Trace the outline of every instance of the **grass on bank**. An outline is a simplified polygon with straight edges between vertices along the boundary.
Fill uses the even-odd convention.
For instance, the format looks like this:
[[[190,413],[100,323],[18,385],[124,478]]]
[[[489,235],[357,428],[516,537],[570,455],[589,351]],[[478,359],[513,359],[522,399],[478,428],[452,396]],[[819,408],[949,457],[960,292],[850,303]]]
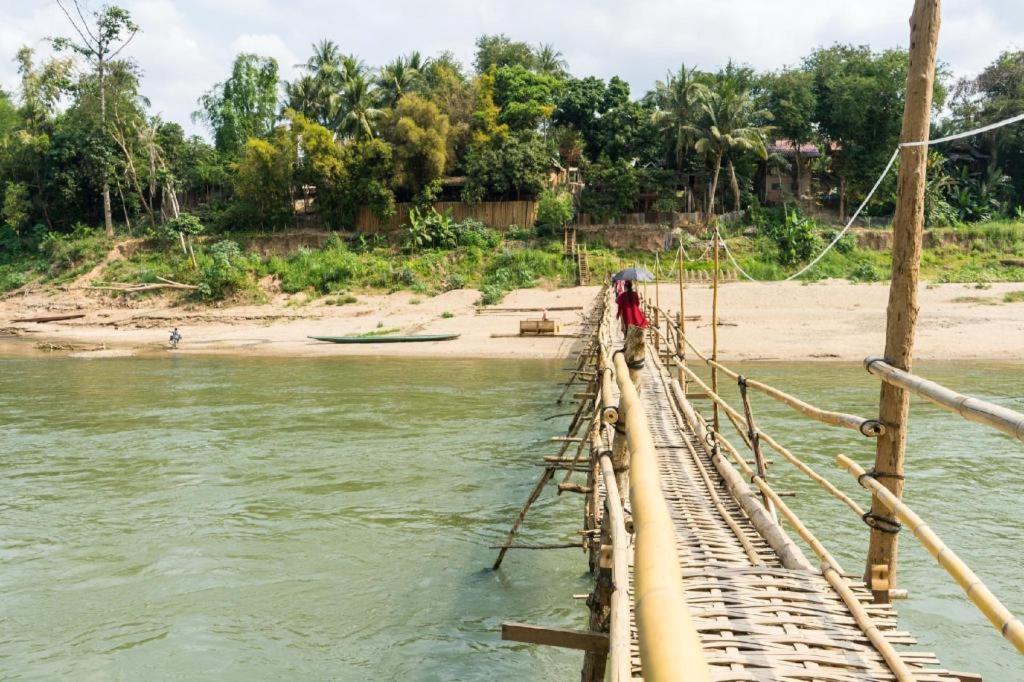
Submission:
[[[268,255],[238,245],[239,235],[207,236],[195,245],[196,267],[176,243],[149,238],[125,257],[111,262],[99,277],[105,282],[154,283],[164,278],[200,287],[189,298],[199,303],[226,299],[261,303],[274,291],[308,294],[306,300],[322,297],[333,306],[355,303],[360,292],[391,292],[406,290],[423,297],[458,289],[479,289],[483,304],[498,303],[510,290],[540,286],[555,288],[575,285],[575,263],[563,256],[561,240],[537,238],[532,231],[518,229],[501,235],[491,230],[480,244],[412,250],[372,240],[331,235],[320,248],[304,248]],[[983,284],[1024,280],[1024,224],[1001,221],[927,232],[921,277],[926,281]],[[74,235],[48,237],[34,248],[0,252],[0,291],[9,291],[33,282],[64,285],[97,265],[115,244],[97,232],[81,229]],[[790,243],[776,235],[770,237],[757,230],[737,228],[727,233],[727,244],[742,268],[757,280],[781,280],[799,268],[806,258],[792,262]],[[890,275],[889,252],[859,247],[849,236],[799,279],[807,282],[837,277],[857,282],[886,281]],[[602,281],[619,268],[636,262],[652,264],[652,254],[614,250],[595,242],[588,245],[592,282]],[[835,235],[829,229],[815,228],[802,249],[814,256]],[[710,261],[687,262],[687,270],[711,270]],[[1012,292],[1006,302],[1024,301],[1024,292]],[[690,257],[699,257],[702,246],[689,246]],[[731,267],[723,252],[722,267]]]

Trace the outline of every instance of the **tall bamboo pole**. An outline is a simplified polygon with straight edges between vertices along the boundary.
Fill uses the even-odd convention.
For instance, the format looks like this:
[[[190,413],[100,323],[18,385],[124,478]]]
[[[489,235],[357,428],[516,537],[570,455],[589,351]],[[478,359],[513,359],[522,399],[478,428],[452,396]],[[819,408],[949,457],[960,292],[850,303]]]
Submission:
[[[712,315],[712,361],[717,363],[718,357],[718,311],[719,305],[718,300],[720,268],[720,254],[719,233],[712,216],[712,223],[715,229],[714,238],[714,261]],[[713,410],[713,422],[716,433],[720,431],[720,419],[718,403],[714,403]],[[718,394],[718,375],[716,366],[712,364],[711,373],[712,390]]]
[[[660,252],[656,252],[655,257],[655,280],[654,284],[655,294],[654,328],[660,331]],[[655,350],[656,355],[660,356],[660,334],[655,334],[654,338]]]
[[[892,276],[887,312],[885,359],[889,364],[906,371],[911,370],[916,322],[919,310],[917,292],[923,233],[927,145],[901,148],[892,261]],[[911,23],[910,55],[901,143],[928,140],[940,19],[941,0],[915,0]],[[880,483],[898,498],[902,496],[909,394],[904,388],[885,383],[881,386],[879,420],[886,430],[877,440],[875,468]],[[877,603],[890,602],[890,591],[896,587],[897,535],[871,528],[865,577]],[[875,496],[872,502],[872,513],[887,517],[891,511]]]
[[[679,306],[677,344],[676,353],[680,359],[681,365],[678,370],[678,379],[685,395],[686,389],[685,358],[686,351],[685,334],[685,312],[684,289],[683,258],[683,250],[680,240],[680,245],[678,251],[678,272]]]

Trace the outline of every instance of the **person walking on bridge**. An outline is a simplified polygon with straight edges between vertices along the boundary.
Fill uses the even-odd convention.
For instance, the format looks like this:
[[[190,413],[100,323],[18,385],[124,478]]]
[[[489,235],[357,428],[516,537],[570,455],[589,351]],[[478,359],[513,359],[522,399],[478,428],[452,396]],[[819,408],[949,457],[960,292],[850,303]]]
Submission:
[[[628,280],[623,283],[624,287],[622,292],[617,296],[616,301],[618,307],[617,318],[621,321],[623,333],[627,333],[629,326],[635,326],[643,329],[647,327],[648,322],[641,308],[639,295],[633,289],[633,282]]]

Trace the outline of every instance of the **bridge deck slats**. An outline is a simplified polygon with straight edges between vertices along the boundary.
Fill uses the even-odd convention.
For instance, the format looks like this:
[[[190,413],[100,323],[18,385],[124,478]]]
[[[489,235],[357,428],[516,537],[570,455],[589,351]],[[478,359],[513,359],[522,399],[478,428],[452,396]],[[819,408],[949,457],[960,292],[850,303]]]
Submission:
[[[667,372],[653,352],[649,351],[643,374],[641,394],[657,452],[664,498],[676,527],[678,556],[690,608],[715,682],[860,682],[892,680],[896,678],[859,628],[847,608],[821,574],[785,569],[720,481],[708,451],[676,409],[667,384]],[[894,644],[915,644],[911,634],[897,630],[896,613],[890,605],[873,605],[870,594],[856,579],[850,585],[879,627]],[[919,682],[953,682],[960,678],[938,667],[939,663],[932,653],[900,652]],[[725,508],[753,548],[763,565],[754,565],[735,534],[712,503],[694,458],[699,458],[710,477]],[[632,664],[634,679],[642,679],[634,621],[633,625]]]

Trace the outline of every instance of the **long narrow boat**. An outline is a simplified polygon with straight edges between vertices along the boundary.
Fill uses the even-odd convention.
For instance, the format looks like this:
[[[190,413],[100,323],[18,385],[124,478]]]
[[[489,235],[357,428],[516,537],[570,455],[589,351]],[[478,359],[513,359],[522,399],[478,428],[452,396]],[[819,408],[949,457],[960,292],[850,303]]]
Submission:
[[[340,344],[363,344],[396,343],[431,342],[452,340],[459,337],[458,333],[403,336],[388,336],[384,335],[378,336],[311,336],[307,337],[315,340]]]

